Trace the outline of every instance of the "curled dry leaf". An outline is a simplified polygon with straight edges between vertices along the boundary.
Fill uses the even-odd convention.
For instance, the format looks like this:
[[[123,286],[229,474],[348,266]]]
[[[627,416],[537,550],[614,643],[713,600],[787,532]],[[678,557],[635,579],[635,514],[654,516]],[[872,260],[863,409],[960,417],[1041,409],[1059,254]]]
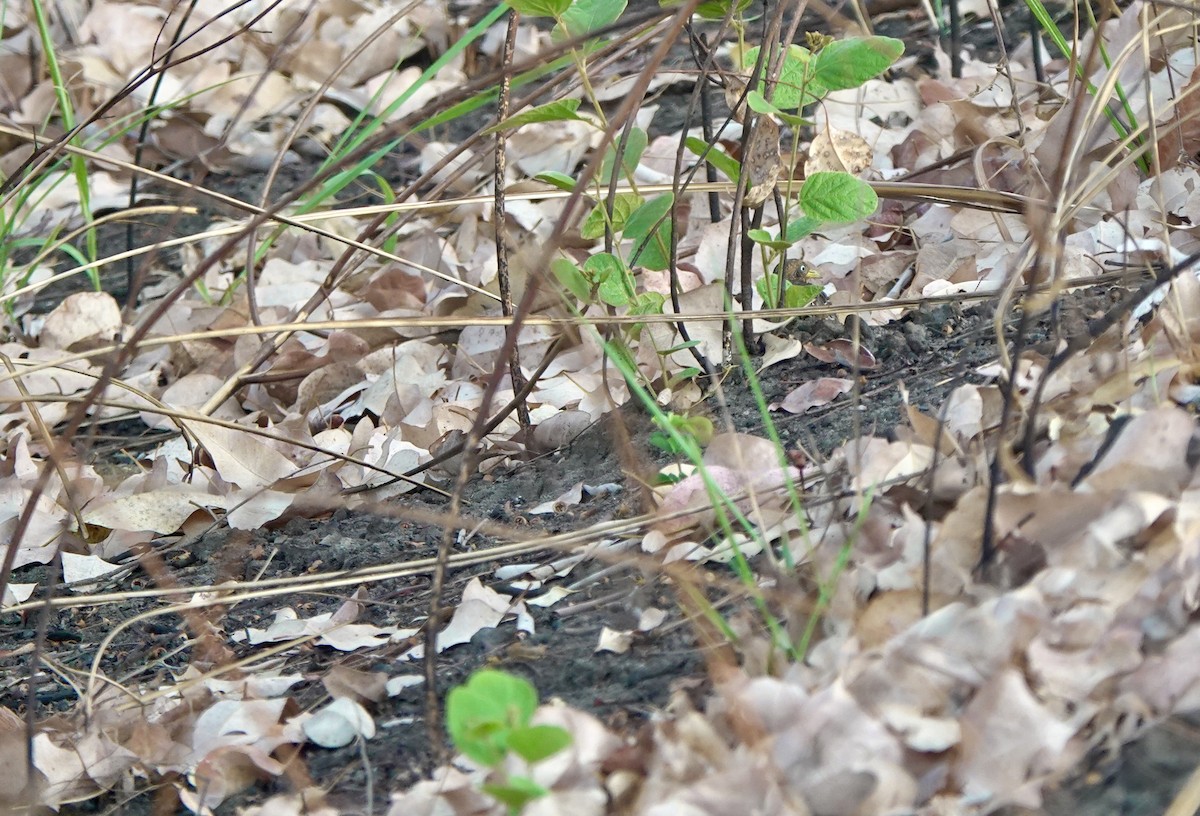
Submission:
[[[109,345],[120,336],[122,324],[120,307],[112,296],[105,292],[84,292],[69,295],[46,318],[39,336],[39,342],[43,348],[73,351],[84,351]]]
[[[861,343],[856,346],[853,340],[846,338],[838,338],[823,344],[809,344],[805,346],[805,351],[812,357],[824,362],[861,370],[873,370],[879,366],[872,352]]]
[[[841,395],[849,392],[854,384],[853,380],[842,378],[832,378],[824,377],[805,383],[790,392],[778,406],[783,410],[793,414],[803,413],[815,407],[826,405]]]
[[[743,207],[752,209],[762,205],[771,197],[777,183],[782,175],[783,163],[780,151],[780,129],[773,119],[764,115],[754,119],[753,131],[747,154],[743,159],[742,165],[748,179],[748,185],[743,202]]]
[[[799,479],[799,470],[778,465],[779,455],[769,440],[747,434],[723,433],[713,437],[704,453],[705,474],[693,473],[666,489],[657,513],[660,518],[643,542],[643,549],[653,552],[660,550],[668,543],[666,537],[690,529],[705,530],[715,522],[714,497],[709,493],[708,481],[719,494],[732,498],[741,512],[751,514],[751,520],[770,528],[790,512],[785,497],[776,493],[790,480]]]
[[[527,512],[535,515],[561,513],[579,504],[583,499],[584,482],[580,481],[554,499],[538,504]]]
[[[97,582],[88,582],[92,579],[115,574],[122,569],[120,565],[108,562],[96,555],[81,555],[62,551],[60,555],[63,563],[63,580],[73,592],[91,593],[100,586]]]
[[[500,816],[507,812],[504,807],[482,791],[476,779],[453,767],[447,766],[439,769],[431,779],[420,782],[407,791],[393,795],[386,816],[411,816],[415,814],[447,814],[451,816]]]
[[[88,506],[83,513],[83,518],[86,523],[112,529],[135,531],[151,531],[161,534],[167,534],[179,529],[190,515],[204,506],[224,506],[217,497],[210,497],[200,491],[177,488],[170,488],[102,499]],[[211,505],[209,499],[218,500]]]
[[[379,702],[386,697],[387,675],[381,672],[369,672],[356,670],[337,663],[321,680],[332,698],[346,697],[360,701]]]
[[[817,134],[810,147],[805,167],[805,174],[827,171],[832,172],[845,172],[856,175],[871,167],[873,159],[873,150],[866,140],[854,133],[827,126]]]
[[[522,600],[514,600],[511,596],[499,593],[483,585],[479,578],[473,578],[464,590],[461,601],[450,621],[438,632],[437,651],[441,652],[456,645],[469,642],[480,630],[498,627],[504,619],[516,616],[519,630],[530,632],[534,624]],[[404,653],[403,658],[412,660],[419,659],[424,655],[423,645],[418,645]]]
[[[212,424],[208,422],[187,420],[180,423],[202,444],[211,457],[218,473],[224,480],[245,488],[266,487],[296,471],[296,466],[279,451],[269,446],[262,438],[243,430]]]
[[[800,340],[790,337],[780,337],[774,334],[768,333],[763,336],[764,353],[761,359],[758,371],[760,374],[768,368],[776,364],[793,358],[799,355],[803,349],[803,344]]]
[[[14,808],[28,803],[33,795],[28,772],[26,726],[24,720],[6,707],[0,707],[0,760],[8,770],[0,779],[0,808]]]
[[[358,738],[369,739],[375,735],[376,727],[370,714],[356,701],[347,697],[338,697],[310,717],[301,721],[301,728],[311,742],[325,748],[338,748],[349,744]]]
[[[271,796],[258,805],[238,810],[239,816],[342,816],[343,811],[326,803],[325,791],[317,787],[308,787],[298,791]]]
[[[532,446],[535,451],[546,452],[562,449],[595,423],[590,413],[577,410],[563,410],[556,413],[545,421],[539,423],[533,433]]]
[[[628,651],[632,643],[632,632],[612,629],[606,626],[602,628],[595,651],[596,653],[603,652],[611,652],[617,654],[623,654]]]
[[[301,619],[292,608],[286,607],[276,611],[274,622],[266,630],[249,627],[234,633],[230,638],[236,642],[245,640],[252,644],[279,642],[315,635],[315,643],[344,651],[353,651],[362,647],[373,648],[385,645],[398,630],[394,627],[379,627],[369,624],[352,623],[355,614],[349,607],[357,605],[345,604],[335,613],[322,613],[306,619]]]

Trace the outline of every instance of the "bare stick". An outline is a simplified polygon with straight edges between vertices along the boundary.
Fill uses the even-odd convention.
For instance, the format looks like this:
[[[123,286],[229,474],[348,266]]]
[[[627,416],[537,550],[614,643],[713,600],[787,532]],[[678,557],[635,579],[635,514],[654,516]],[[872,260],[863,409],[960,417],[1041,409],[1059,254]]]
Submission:
[[[496,131],[494,211],[493,218],[502,314],[506,317],[513,316],[513,308],[506,239],[505,185],[506,165],[506,135],[503,128]],[[508,116],[511,87],[511,73],[519,15],[518,11],[510,10],[508,27],[503,54],[504,72],[500,83],[497,120],[502,123]],[[514,394],[520,394],[525,381],[521,369],[519,343],[514,343],[508,358],[511,381]],[[522,399],[517,404],[516,413],[521,428],[528,430],[530,423],[529,409],[526,401]]]

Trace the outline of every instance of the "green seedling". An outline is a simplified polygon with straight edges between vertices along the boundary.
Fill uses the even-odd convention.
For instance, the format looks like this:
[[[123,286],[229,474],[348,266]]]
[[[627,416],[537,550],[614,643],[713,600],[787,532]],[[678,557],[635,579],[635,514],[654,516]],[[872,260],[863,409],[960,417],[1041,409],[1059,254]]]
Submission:
[[[753,112],[784,122],[793,128],[792,166],[796,161],[799,149],[799,131],[812,123],[802,113],[803,109],[820,103],[830,92],[854,88],[885,71],[904,51],[901,40],[877,36],[836,40],[823,35],[809,35],[807,47],[792,43],[782,56],[777,81],[767,84],[766,60],[757,47],[744,50],[741,55],[742,68],[759,71],[759,86],[748,93],[745,102]],[[810,173],[794,196],[790,180],[787,187],[789,205],[775,234],[763,229],[748,230],[747,237],[757,245],[766,269],[786,268],[788,251],[807,236],[828,225],[852,223],[870,216],[878,206],[878,198],[869,184],[848,172],[824,172]],[[787,281],[782,274],[769,273],[755,284],[767,308],[801,308],[811,303],[818,293],[816,288]],[[686,146],[728,177],[738,178],[743,170],[738,162],[717,148],[692,139]]]
[[[685,446],[680,443],[680,437],[702,448],[711,440],[714,434],[714,425],[708,418],[700,416],[689,417],[669,412],[661,417],[656,417],[656,421],[665,428],[654,432],[649,436],[649,444],[672,455],[680,455],[685,453]]]
[[[777,308],[800,309],[816,300],[822,290],[822,286],[801,282],[813,275],[802,262],[793,260],[787,262],[773,272],[769,272],[755,284],[767,308]]]
[[[508,807],[510,814],[517,814],[529,802],[547,794],[546,790],[528,777],[505,774],[501,767],[510,753],[532,764],[552,756],[571,744],[571,735],[559,727],[530,724],[538,705],[537,690],[523,678],[502,671],[486,669],[472,673],[466,683],[450,690],[446,703],[447,728],[456,748],[475,762],[493,769],[494,780],[483,785],[483,790]]]

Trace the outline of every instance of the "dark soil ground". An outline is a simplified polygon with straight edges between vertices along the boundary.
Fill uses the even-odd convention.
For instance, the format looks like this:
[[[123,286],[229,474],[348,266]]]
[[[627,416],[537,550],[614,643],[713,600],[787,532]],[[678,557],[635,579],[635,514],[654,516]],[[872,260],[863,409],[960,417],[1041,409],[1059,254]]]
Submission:
[[[571,597],[569,607],[534,610],[538,633],[520,637],[511,623],[480,633],[471,643],[452,648],[439,658],[442,691],[460,682],[476,667],[497,666],[529,677],[544,698],[558,697],[624,731],[664,706],[674,688],[703,691],[703,659],[690,628],[681,622],[669,586],[633,569],[612,573]],[[440,497],[409,494],[369,513],[342,511],[244,535],[217,530],[181,548],[164,547],[164,557],[178,583],[198,587],[232,578],[292,576],[402,562],[435,554],[442,529],[413,520],[413,511],[440,509]],[[821,456],[862,431],[887,432],[901,422],[900,382],[905,383],[914,405],[933,412],[948,392],[996,355],[988,309],[963,311],[947,306],[916,313],[866,338],[882,365],[864,375],[858,403],[845,399],[803,416],[775,416],[782,438]],[[632,499],[639,485],[617,447],[611,422],[625,422],[632,449],[650,460],[649,421],[639,411],[629,410],[590,429],[563,451],[499,470],[469,485],[465,514],[525,526],[530,538],[639,512]],[[335,751],[307,746],[299,756],[306,773],[346,808],[360,808],[371,794],[379,809],[388,792],[415,782],[435,765],[426,734],[423,691],[419,687],[377,704],[371,711],[382,727],[361,753],[356,745]],[[1177,722],[1158,729],[1119,757],[1102,757],[1073,784],[1051,795],[1046,813],[1155,813],[1200,760],[1200,742],[1194,729]],[[123,631],[100,665],[108,676],[153,687],[188,664],[186,629],[178,617],[159,617]],[[69,669],[87,670],[100,641],[118,624],[158,604],[149,600],[59,612],[48,620],[46,656]],[[333,664],[391,675],[421,671],[418,664],[396,662],[397,652],[383,649],[346,654],[325,648],[304,648],[286,658],[287,667],[312,679],[294,691],[301,706],[317,706],[327,699],[320,679]],[[381,625],[416,626],[429,610],[428,576],[369,584],[364,620]],[[267,627],[278,607],[290,604],[302,617],[334,610],[341,599],[332,593],[294,594],[286,598],[243,602],[213,621],[226,635],[247,627]],[[668,626],[641,639],[624,655],[594,652],[601,627],[630,628],[634,593],[638,603],[673,610]],[[622,484],[624,493],[553,516],[528,516],[521,511],[555,496],[579,481]],[[768,401],[776,401],[805,379],[839,373],[835,366],[800,358],[769,368],[762,380]],[[0,704],[20,713],[27,707],[29,666],[18,659],[1,660]],[[65,808],[62,813],[151,813],[154,794],[150,791],[131,799],[109,796]],[[42,714],[70,708],[76,698],[71,688],[45,671],[35,678],[37,707]],[[725,397],[738,430],[761,432],[756,409],[742,383],[726,381]],[[0,634],[0,649],[13,649],[32,639],[38,620],[5,616]],[[287,781],[271,779],[224,804],[217,812],[225,814],[288,786]],[[1064,308],[1089,315],[1108,303],[1109,293],[1093,291],[1068,297]],[[452,599],[474,575],[496,586],[490,565],[453,572],[449,585]],[[800,336],[828,336],[842,329],[828,320],[809,317],[794,326]],[[146,576],[136,571],[123,587],[152,585]],[[1042,320],[1030,339],[1035,342],[1048,336],[1050,321]],[[606,566],[593,563],[565,581],[575,581]],[[480,536],[474,546],[485,549],[493,540]],[[250,650],[235,646],[239,658]]]

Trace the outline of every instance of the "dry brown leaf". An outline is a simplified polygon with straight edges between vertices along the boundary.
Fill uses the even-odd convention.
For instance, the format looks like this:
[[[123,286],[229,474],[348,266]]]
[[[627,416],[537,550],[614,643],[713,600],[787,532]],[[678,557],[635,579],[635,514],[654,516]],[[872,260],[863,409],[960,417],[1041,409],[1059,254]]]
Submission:
[[[864,370],[873,370],[879,366],[872,352],[862,344],[855,344],[853,340],[846,338],[837,338],[822,344],[807,344],[804,350],[811,356],[823,362]]]
[[[1064,765],[1067,744],[1078,728],[1059,719],[1034,696],[1019,673],[1013,669],[1004,669],[984,684],[967,706],[962,720],[963,732],[960,755],[955,763],[955,775],[966,796],[985,796],[996,805],[1011,804],[1032,808],[1040,807],[1039,778]]]
[[[780,150],[780,129],[773,119],[764,115],[756,118],[753,125],[753,132],[747,152],[742,162],[742,167],[747,179],[747,188],[743,202],[744,208],[755,208],[762,205],[771,197],[776,185],[783,173],[783,162]]]
[[[225,481],[247,488],[266,487],[296,471],[296,466],[284,455],[264,442],[261,438],[247,432],[201,421],[181,420],[180,424],[202,445],[211,457],[217,471]]]
[[[6,707],[0,707],[0,761],[9,769],[0,779],[0,808],[11,809],[31,804],[38,793],[30,783],[27,758],[27,727],[25,721]]]
[[[793,358],[799,355],[803,349],[803,344],[800,340],[790,337],[783,337],[773,334],[763,334],[764,353],[761,358],[758,371],[759,373],[776,364]]]
[[[826,405],[841,395],[849,392],[853,387],[853,379],[823,377],[805,383],[789,392],[778,406],[783,410],[793,414],[801,414],[815,407]]]
[[[353,669],[339,663],[331,667],[322,678],[322,682],[331,697],[348,697],[359,701],[380,702],[387,696],[386,688],[387,676],[384,672],[369,672]]]
[[[122,325],[120,308],[113,297],[105,292],[84,292],[68,295],[46,318],[38,337],[42,348],[76,351],[83,351],[109,345],[120,336]]]
[[[1200,149],[1200,65],[1193,70],[1186,84],[1178,91],[1171,120],[1159,125],[1159,136],[1156,148],[1162,172],[1171,170],[1183,161],[1194,161]]]
[[[874,153],[870,145],[860,136],[851,132],[831,127],[827,127],[818,133],[812,142],[805,166],[806,175],[821,172],[844,172],[857,175],[872,166]]]
[[[565,447],[595,423],[592,416],[586,412],[575,410],[564,410],[556,413],[548,419],[539,423],[534,430],[531,447],[537,452],[548,452]]]
[[[104,497],[88,506],[82,516],[87,523],[113,529],[133,531],[151,531],[161,534],[168,534],[179,530],[190,515],[204,508],[223,508],[228,506],[224,498],[181,485],[122,496]]]
[[[1086,482],[1093,489],[1121,489],[1136,485],[1139,490],[1151,490],[1166,495],[1175,495],[1190,480],[1193,468],[1188,459],[1189,444],[1196,433],[1196,420],[1181,408],[1165,407],[1146,412],[1130,420],[1087,477]]]

